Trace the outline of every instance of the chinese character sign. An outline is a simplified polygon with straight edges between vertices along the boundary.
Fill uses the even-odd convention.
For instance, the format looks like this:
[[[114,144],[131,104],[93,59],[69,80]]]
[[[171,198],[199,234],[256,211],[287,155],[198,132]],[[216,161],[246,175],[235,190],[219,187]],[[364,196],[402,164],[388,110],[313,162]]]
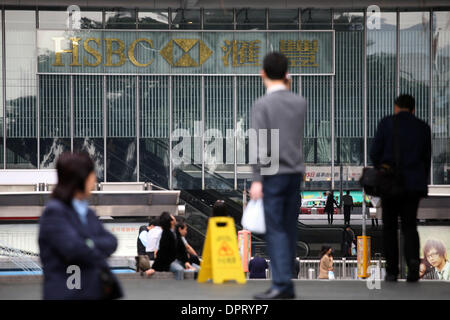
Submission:
[[[38,73],[104,73],[119,74],[123,73],[154,74],[258,74],[263,64],[263,58],[269,51],[280,51],[289,59],[289,73],[294,74],[333,74],[334,35],[333,31],[246,32],[209,32],[129,31],[125,32],[115,31],[89,30],[64,31],[38,30]]]

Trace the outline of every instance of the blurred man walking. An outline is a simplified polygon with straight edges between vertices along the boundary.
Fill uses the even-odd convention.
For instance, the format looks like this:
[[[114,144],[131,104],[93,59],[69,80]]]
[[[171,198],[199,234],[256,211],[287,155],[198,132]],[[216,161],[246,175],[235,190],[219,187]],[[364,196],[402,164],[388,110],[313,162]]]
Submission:
[[[255,299],[288,299],[296,297],[291,279],[294,273],[297,233],[297,222],[300,205],[300,185],[305,168],[302,148],[306,103],[305,99],[287,90],[286,85],[288,66],[288,61],[285,56],[276,52],[268,54],[264,59],[261,76],[267,89],[267,94],[255,102],[252,109],[251,121],[252,127],[260,139],[258,145],[258,162],[253,168],[253,182],[250,189],[250,197],[254,199],[263,198],[267,231],[266,238],[271,265],[273,282],[271,288],[264,293],[256,295]],[[268,130],[267,135],[272,140],[268,143],[260,137],[264,130]],[[271,134],[278,131],[279,135],[277,141],[273,141],[276,136]],[[278,164],[278,170],[270,170]]]

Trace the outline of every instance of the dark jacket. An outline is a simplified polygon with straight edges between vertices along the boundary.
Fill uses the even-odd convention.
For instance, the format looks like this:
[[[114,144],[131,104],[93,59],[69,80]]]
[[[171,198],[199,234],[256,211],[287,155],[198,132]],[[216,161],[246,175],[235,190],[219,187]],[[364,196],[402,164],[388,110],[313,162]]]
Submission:
[[[169,230],[163,230],[160,241],[159,246],[159,250],[157,251],[157,255],[154,263],[152,268],[157,271],[170,271],[170,264],[176,259],[177,253],[177,242],[175,234]]]
[[[423,196],[427,195],[431,163],[431,130],[428,124],[408,112],[401,112],[397,115],[398,119],[398,128],[400,152],[400,165],[399,173],[406,190],[418,193]],[[394,127],[394,116],[389,116],[382,119],[379,124],[377,130],[370,153],[370,157],[374,165],[377,166],[384,164],[394,165],[393,135]]]
[[[176,259],[177,259],[181,262],[184,268],[185,263],[190,261],[188,254],[186,247],[186,246],[182,240],[181,236],[178,231],[177,234],[177,240],[176,255]]]
[[[324,210],[326,212],[334,213],[334,208],[333,204],[335,204],[338,208],[339,206],[337,202],[331,194],[330,193],[327,197],[326,204]]]
[[[82,223],[76,211],[71,207],[56,199],[52,199],[48,202],[40,219],[39,240],[40,258],[42,263],[44,276],[43,291],[43,299],[101,299],[101,288],[99,274],[101,268],[109,268],[106,259],[117,249],[117,240],[112,234],[105,230],[93,210],[89,209],[87,216],[87,225]],[[79,266],[81,279],[80,289],[68,289],[67,282],[69,277],[76,273],[67,273],[70,265]],[[91,249],[86,243],[86,239],[91,239],[95,246]],[[113,274],[113,279],[117,280]]]
[[[266,269],[268,268],[268,264],[266,260],[264,258],[260,257],[255,257],[249,261],[249,270],[250,274],[249,278],[252,279],[265,279],[266,277]]]

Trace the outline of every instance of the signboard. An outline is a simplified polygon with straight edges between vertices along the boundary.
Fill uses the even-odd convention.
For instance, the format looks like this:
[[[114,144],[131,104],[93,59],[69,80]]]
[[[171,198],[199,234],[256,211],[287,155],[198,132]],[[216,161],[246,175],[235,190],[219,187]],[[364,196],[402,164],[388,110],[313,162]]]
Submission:
[[[70,31],[38,30],[38,73],[124,74],[249,74],[258,75],[265,55],[272,51],[282,52],[288,58],[290,74],[327,75],[334,74],[334,31],[300,31],[278,32],[262,31],[246,32],[201,31],[197,32],[167,31],[137,31],[131,30],[123,31],[89,30]]]

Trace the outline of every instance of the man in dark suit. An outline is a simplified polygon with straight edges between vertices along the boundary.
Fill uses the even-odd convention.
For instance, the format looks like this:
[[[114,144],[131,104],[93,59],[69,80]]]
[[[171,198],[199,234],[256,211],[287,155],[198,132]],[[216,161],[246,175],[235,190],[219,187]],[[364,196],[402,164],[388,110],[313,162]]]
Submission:
[[[250,273],[249,278],[252,279],[266,279],[266,270],[268,269],[268,265],[267,261],[263,258],[256,254],[255,254],[254,258],[250,260],[248,268]]]
[[[394,104],[394,115],[386,117],[380,121],[375,138],[372,145],[370,156],[375,166],[383,164],[394,166],[395,162],[394,141],[394,119],[397,124],[399,162],[398,167],[399,178],[404,186],[405,193],[398,198],[382,197],[383,239],[384,251],[387,263],[385,281],[396,281],[399,272],[398,261],[398,241],[397,237],[398,221],[399,216],[401,220],[401,227],[405,240],[405,255],[408,271],[407,280],[413,282],[419,280],[419,239],[416,219],[420,199],[427,196],[431,162],[431,130],[429,125],[415,116],[415,101],[412,96],[404,94],[396,98]]]

